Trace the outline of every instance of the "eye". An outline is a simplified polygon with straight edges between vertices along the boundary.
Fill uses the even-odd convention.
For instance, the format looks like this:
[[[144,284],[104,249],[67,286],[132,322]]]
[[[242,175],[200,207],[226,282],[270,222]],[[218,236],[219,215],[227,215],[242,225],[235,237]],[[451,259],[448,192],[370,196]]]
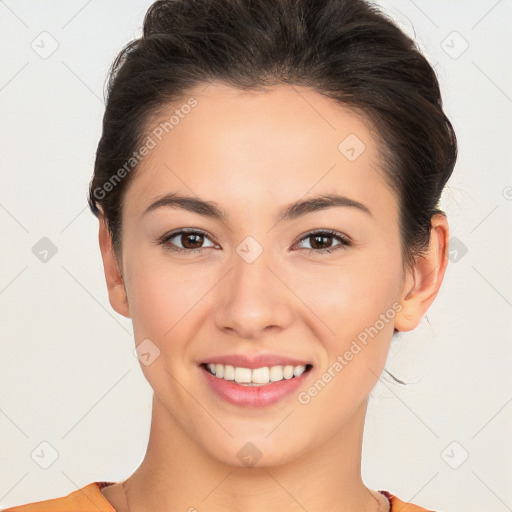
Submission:
[[[201,247],[201,245],[205,239],[209,239],[208,235],[205,232],[197,230],[180,230],[163,236],[158,243],[162,245],[168,250],[179,253],[184,253],[199,252],[209,247],[215,247],[215,244],[205,247]],[[176,245],[177,241],[181,246]],[[176,239],[176,242],[172,241]]]
[[[344,234],[331,230],[317,230],[309,233],[300,240],[300,242],[309,240],[313,240],[311,249],[307,249],[309,254],[319,254],[330,253],[336,250],[344,249],[352,245],[351,241]],[[317,246],[322,246],[328,243],[330,239],[335,239],[339,241],[339,243],[335,245],[331,245],[326,248]]]
[[[178,253],[195,253],[211,247],[219,247],[214,244],[207,246],[202,246],[205,240],[210,240],[209,236],[204,232],[199,230],[179,230],[163,236],[157,243],[164,246],[167,250]],[[305,241],[312,240],[312,249],[305,248],[309,254],[319,254],[330,253],[336,250],[347,248],[352,245],[351,241],[344,235],[336,231],[328,230],[316,230],[305,235],[298,243]],[[328,244],[331,239],[338,240],[337,244],[326,247],[318,247]]]

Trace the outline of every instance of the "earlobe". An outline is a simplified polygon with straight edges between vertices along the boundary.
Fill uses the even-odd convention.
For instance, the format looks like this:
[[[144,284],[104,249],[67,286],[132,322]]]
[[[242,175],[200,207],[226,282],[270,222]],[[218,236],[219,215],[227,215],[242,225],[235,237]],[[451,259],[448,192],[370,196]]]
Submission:
[[[130,313],[126,290],[122,273],[113,246],[111,236],[104,218],[100,216],[99,221],[99,242],[103,263],[104,271],[109,297],[109,301],[113,309],[118,313],[126,317],[130,318]]]
[[[417,327],[437,295],[441,285],[448,261],[447,247],[449,230],[446,215],[439,213],[432,216],[429,248],[425,254],[417,257],[414,267],[407,273],[402,290],[400,301],[403,307],[395,318],[395,328],[399,331],[410,331]]]

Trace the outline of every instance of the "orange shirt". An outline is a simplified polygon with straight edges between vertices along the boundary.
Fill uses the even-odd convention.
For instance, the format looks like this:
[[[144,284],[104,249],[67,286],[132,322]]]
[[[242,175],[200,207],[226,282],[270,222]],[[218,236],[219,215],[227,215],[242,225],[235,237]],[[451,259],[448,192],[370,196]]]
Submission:
[[[0,510],[0,512],[116,512],[112,505],[110,504],[100,491],[101,488],[112,484],[115,482],[93,482],[63,497],[31,503]],[[428,510],[413,504],[404,502],[399,499],[387,491],[379,491],[387,497],[391,505],[391,512],[428,512]]]

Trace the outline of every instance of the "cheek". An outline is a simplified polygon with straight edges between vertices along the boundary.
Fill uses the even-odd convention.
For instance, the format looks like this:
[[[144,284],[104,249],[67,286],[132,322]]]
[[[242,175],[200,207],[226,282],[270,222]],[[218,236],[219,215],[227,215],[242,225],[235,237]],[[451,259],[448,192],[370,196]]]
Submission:
[[[142,254],[130,263],[128,294],[131,315],[135,331],[140,336],[164,340],[172,335],[174,327],[190,308],[201,287],[194,276],[184,267],[166,264],[165,258],[152,258]]]
[[[345,339],[374,324],[376,320],[392,306],[399,295],[402,274],[399,260],[388,260],[373,258],[364,259],[354,255],[354,257],[333,265],[310,265],[306,268],[297,269],[295,276],[293,289],[317,317],[325,323],[333,337]]]
[[[342,414],[362,401],[374,386],[385,365],[394,329],[394,319],[400,307],[398,301],[402,275],[401,262],[395,251],[380,251],[376,249],[349,259],[335,266],[318,265],[300,273],[303,277],[298,281],[297,295],[308,298],[306,303],[314,313],[313,325],[321,326],[316,335],[322,340],[324,356],[322,360],[320,382],[311,392],[321,394],[323,398],[315,399],[320,411],[333,399],[339,406],[335,415]],[[312,397],[307,393],[304,397],[305,402]]]
[[[301,307],[312,323],[316,323],[315,330],[320,338],[333,338],[339,346],[340,339],[346,341],[355,337],[363,330],[374,325],[380,314],[389,309],[398,295],[401,272],[400,254],[381,243],[347,255],[333,263],[334,259],[298,260],[289,268],[282,267],[279,272],[301,301],[299,305],[290,297],[290,307]],[[214,286],[223,272],[215,265],[195,265],[172,263],[172,256],[151,248],[130,253],[126,261],[128,298],[137,342],[145,338],[165,341],[171,337],[176,338],[177,334],[199,314],[204,316],[205,310],[199,304],[207,293],[209,302],[220,289]]]
[[[337,279],[328,280],[329,285],[323,288],[323,293],[317,288],[314,294],[309,294],[309,301],[315,305],[315,313],[335,334],[324,336],[322,343],[324,353],[316,380],[298,396],[298,401],[312,417],[330,417],[332,421],[326,421],[324,428],[328,431],[332,425],[343,425],[367,397],[377,382],[385,365],[394,329],[394,318],[400,306],[395,302],[396,280],[390,273],[383,276],[374,270],[368,269],[366,273],[349,273],[345,276],[339,274]]]
[[[133,258],[130,267],[130,277],[128,292],[128,297],[136,344],[147,338],[155,343],[166,360],[175,366],[178,360],[187,358],[187,346],[197,333],[198,326],[207,316],[211,292],[219,278],[219,273],[212,268],[206,271],[206,266],[179,264],[174,263],[164,254],[150,253],[143,255]]]
[[[194,318],[194,305],[198,306],[199,299],[203,296],[202,286],[188,270],[153,260],[150,264],[148,260],[138,259],[141,264],[136,268],[134,264],[129,291],[129,300],[135,340],[137,345],[148,338],[151,342],[147,351],[158,356],[148,365],[140,364],[146,379],[158,395],[168,397],[166,401],[170,400],[175,384],[173,377],[182,382],[188,377],[182,373],[186,367],[187,351],[187,344],[193,336],[190,325]]]

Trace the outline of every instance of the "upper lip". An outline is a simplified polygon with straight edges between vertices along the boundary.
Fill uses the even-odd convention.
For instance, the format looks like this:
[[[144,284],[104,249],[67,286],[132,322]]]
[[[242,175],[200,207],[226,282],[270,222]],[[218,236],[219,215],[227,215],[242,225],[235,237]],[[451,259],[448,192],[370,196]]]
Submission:
[[[271,354],[260,354],[256,355],[228,354],[230,355],[213,356],[203,361],[203,364],[214,364],[231,365],[236,367],[240,367],[253,369],[262,367],[283,366],[305,366],[312,363],[306,361],[286,356]]]

